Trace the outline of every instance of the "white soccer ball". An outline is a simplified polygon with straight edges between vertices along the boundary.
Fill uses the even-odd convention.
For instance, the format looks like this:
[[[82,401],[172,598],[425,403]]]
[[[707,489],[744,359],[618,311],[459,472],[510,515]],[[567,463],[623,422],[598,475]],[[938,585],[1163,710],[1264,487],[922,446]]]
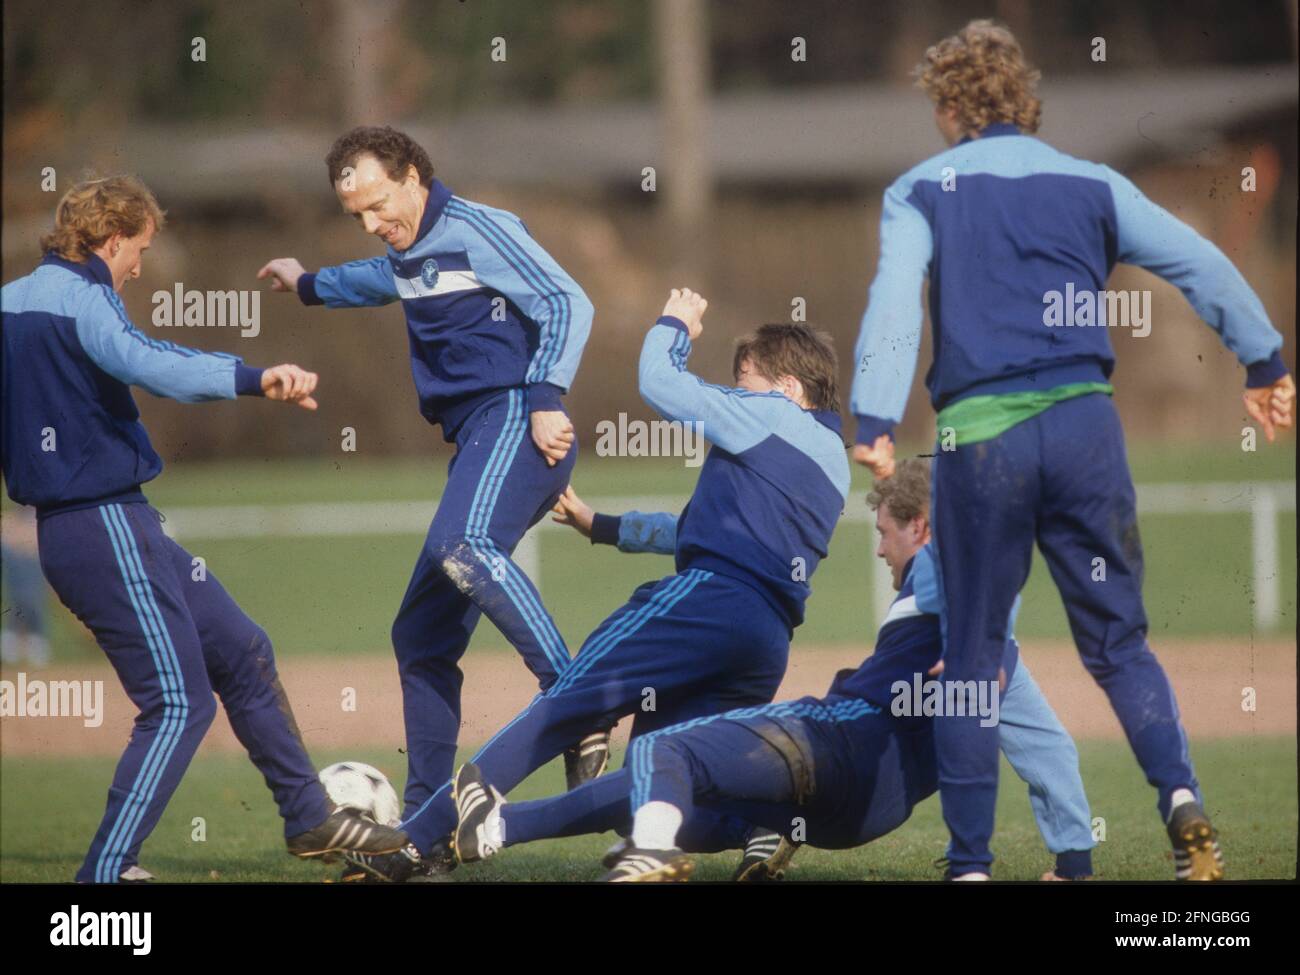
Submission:
[[[385,826],[396,827],[400,821],[401,805],[396,791],[383,773],[369,764],[353,761],[344,761],[329,766],[319,772],[319,778],[331,800],[337,805],[352,809]]]

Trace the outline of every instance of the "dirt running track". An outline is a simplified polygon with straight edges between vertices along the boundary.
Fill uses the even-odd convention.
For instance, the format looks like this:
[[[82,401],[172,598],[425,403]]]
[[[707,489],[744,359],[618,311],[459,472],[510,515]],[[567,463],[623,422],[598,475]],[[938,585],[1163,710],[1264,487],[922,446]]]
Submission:
[[[1296,734],[1296,642],[1282,638],[1256,642],[1218,639],[1163,641],[1156,649],[1174,684],[1186,726],[1191,738]],[[309,749],[345,749],[349,746],[402,746],[402,705],[394,661],[383,653],[342,659],[294,658],[282,663],[281,674]],[[104,720],[100,727],[87,728],[79,718],[7,717],[0,719],[0,753],[5,757],[39,755],[118,755],[128,736],[135,711],[106,665],[54,668],[27,674],[29,680],[104,680]],[[1024,646],[1023,656],[1064,723],[1077,738],[1122,738],[1121,730],[1102,695],[1067,644],[1041,641]],[[524,667],[513,654],[481,652],[466,656],[462,742],[482,742],[520,710],[537,690]],[[815,649],[796,646],[780,698],[823,693],[837,668],[857,665],[864,650],[854,647]],[[219,717],[201,748],[208,751],[240,748],[226,721]],[[1243,687],[1256,689],[1255,711],[1242,710]],[[355,689],[356,710],[343,710],[345,688]],[[11,668],[0,675],[12,682],[17,675]]]

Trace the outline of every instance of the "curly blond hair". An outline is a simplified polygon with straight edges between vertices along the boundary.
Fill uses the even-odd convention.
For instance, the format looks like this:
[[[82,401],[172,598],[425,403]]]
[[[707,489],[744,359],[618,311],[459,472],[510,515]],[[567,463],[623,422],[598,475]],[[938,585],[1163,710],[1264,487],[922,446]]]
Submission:
[[[165,215],[151,191],[136,176],[118,175],[105,178],[86,180],[75,185],[65,193],[57,206],[53,230],[41,238],[42,253],[53,252],[67,260],[83,263],[110,238],[119,233],[128,238],[142,234],[151,222],[156,232],[164,226]]]
[[[918,458],[904,458],[897,463],[894,474],[888,478],[877,482],[866,498],[869,508],[878,512],[882,505],[888,506],[888,512],[899,524],[906,524],[916,518],[929,518],[931,486],[931,471],[929,461]]]
[[[1041,121],[1041,103],[1035,92],[1041,74],[1026,59],[1018,41],[1010,30],[987,19],[970,21],[961,31],[928,48],[921,63],[916,66],[917,84],[940,109],[954,108],[963,130],[978,132],[995,123],[1011,123],[1025,133],[1036,133]]]

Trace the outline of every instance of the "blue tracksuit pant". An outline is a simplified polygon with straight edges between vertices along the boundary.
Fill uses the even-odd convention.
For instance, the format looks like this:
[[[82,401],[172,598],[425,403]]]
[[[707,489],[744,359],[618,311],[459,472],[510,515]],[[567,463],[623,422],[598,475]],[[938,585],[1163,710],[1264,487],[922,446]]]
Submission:
[[[234,732],[266,779],[284,819],[286,837],[307,831],[324,821],[332,809],[306,752],[277,674],[271,644],[265,632],[247,617],[211,573],[197,580],[191,554],[163,534],[157,510],[139,502],[105,505],[50,515],[39,522],[39,547],[43,572],[61,600],[94,634],[139,714],[111,784],[106,811],[76,880],[83,882],[116,882],[123,871],[138,863],[139,849],[156,824],[217,711],[212,692],[219,694]]]
[[[1028,576],[1036,541],[1064,601],[1073,637],[1084,664],[1105,692],[1150,783],[1157,788],[1160,813],[1167,817],[1170,795],[1180,786],[1198,790],[1171,685],[1147,643],[1147,622],[1141,596],[1143,566],[1133,489],[1118,415],[1108,395],[1093,394],[1060,402],[991,440],[937,453],[933,481],[932,513],[945,610],[945,681],[996,680],[1010,611]],[[935,721],[943,813],[952,835],[951,864],[955,874],[989,870],[996,798],[998,730],[980,727],[978,718],[944,717]]]
[[[404,812],[411,815],[451,776],[461,720],[461,659],[481,614],[485,614],[519,652],[543,689],[550,687],[571,655],[531,581],[509,557],[526,531],[547,513],[567,485],[578,454],[576,443],[561,463],[551,468],[532,441],[525,392],[515,388],[485,401],[459,427],[447,484],[391,631],[402,686],[408,765]],[[579,728],[565,748],[596,728]]]
[[[916,763],[910,776],[867,774],[873,793],[842,796],[854,809],[840,814],[825,802],[815,809],[794,799],[793,763],[778,748],[744,748],[755,743],[733,732],[732,723],[761,728],[764,718],[810,725],[796,739],[804,743],[796,761],[810,764],[810,780],[829,790],[829,776],[854,765],[854,755],[871,754],[871,749],[854,748],[851,741],[859,735],[902,735],[916,726],[904,719],[891,729],[879,723],[840,722],[841,736],[820,738],[815,725],[854,711],[832,699],[815,708],[808,701],[731,711],[721,719],[686,723],[637,741],[627,767],[559,796],[505,805],[507,845],[616,829],[627,836],[632,826],[632,775],[644,783],[659,775],[669,775],[667,787],[641,788],[641,799],[654,791],[675,805],[686,801],[684,785],[689,778],[694,806],[677,833],[677,846],[691,853],[714,853],[743,846],[752,823],[776,821],[777,833],[797,816],[819,820],[814,835],[837,829],[830,839],[877,832],[897,818],[898,802],[874,793],[923,780],[932,760],[916,749],[891,761],[905,761],[909,753]],[[1021,659],[1004,694],[998,716],[998,736],[1007,759],[1030,788],[1030,804],[1048,850],[1057,855],[1057,870],[1064,876],[1091,876],[1093,843],[1086,796],[1079,775],[1079,754],[1069,736]],[[777,810],[755,811],[748,802],[776,803]],[[834,817],[827,823],[819,823],[828,808]],[[909,803],[920,801],[914,786]]]
[[[602,622],[554,682],[487,743],[473,759],[488,782],[505,794],[592,728],[611,725],[621,718],[633,714],[632,739],[688,719],[770,701],[779,687],[788,659],[790,628],[764,596],[747,584],[712,572],[688,569],[680,573],[639,587],[626,605]],[[421,809],[407,817],[402,827],[424,853],[453,830],[457,815],[446,784]]]
[[[836,846],[858,836],[880,835],[904,810],[934,790],[933,758],[916,734],[917,724],[905,718],[890,724],[867,718],[870,708],[827,700],[808,699],[734,711],[720,717],[687,722],[637,740],[625,768],[560,796],[505,805],[506,844],[613,830],[630,831],[634,775],[642,802],[652,795],[688,812],[678,835],[678,847],[691,852],[713,852],[742,845],[753,821],[785,833],[797,817],[818,826],[812,835]],[[1030,800],[1047,848],[1058,855],[1058,871],[1071,876],[1091,874],[1089,808],[1079,775],[1076,748],[1021,660],[1001,700],[999,731],[1002,748],[1018,774],[1029,784]],[[890,751],[858,741],[891,734],[912,744]],[[800,777],[821,796],[798,800]],[[838,777],[853,769],[852,780],[846,787]],[[785,733],[773,734],[773,720]],[[737,733],[735,725],[749,730],[750,735]]]
[[[860,846],[899,827],[910,815],[913,807],[935,790],[937,781],[929,721],[900,720],[856,697],[805,698],[699,719],[645,737],[632,745],[627,765],[631,776],[631,811],[650,801],[664,801],[678,808],[689,823],[700,806],[765,827],[795,841],[831,850]]]

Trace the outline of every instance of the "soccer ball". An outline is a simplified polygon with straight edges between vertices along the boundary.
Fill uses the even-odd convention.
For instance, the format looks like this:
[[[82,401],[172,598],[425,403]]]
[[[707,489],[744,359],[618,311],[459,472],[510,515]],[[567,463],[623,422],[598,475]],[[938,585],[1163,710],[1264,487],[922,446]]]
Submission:
[[[399,824],[401,807],[396,791],[383,773],[370,765],[354,761],[344,761],[329,766],[319,772],[319,777],[330,799],[337,805],[352,809],[385,826],[395,827]]]

